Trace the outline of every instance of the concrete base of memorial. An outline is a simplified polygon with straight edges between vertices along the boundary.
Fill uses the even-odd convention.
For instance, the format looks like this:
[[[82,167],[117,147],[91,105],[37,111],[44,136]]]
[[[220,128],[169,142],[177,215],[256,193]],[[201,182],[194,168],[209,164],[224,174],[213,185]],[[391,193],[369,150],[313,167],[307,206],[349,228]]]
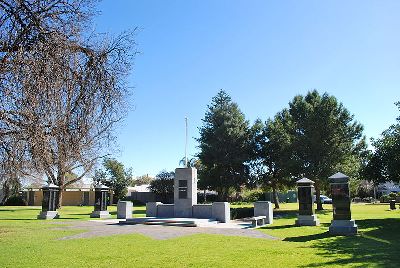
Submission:
[[[44,220],[59,218],[59,215],[57,211],[41,211],[39,215],[38,214],[37,219],[46,219]]]
[[[94,211],[90,214],[90,218],[109,218],[110,216],[110,215],[108,211]]]
[[[358,228],[354,220],[332,220],[331,225],[329,228],[329,233],[333,235],[356,235],[358,231]]]
[[[316,215],[298,215],[298,217],[296,221],[295,220],[295,225],[300,226],[319,226],[320,224],[320,222]]]
[[[196,204],[191,207],[191,213],[192,217],[180,217],[181,213],[175,214],[176,210],[174,204],[164,204],[160,202],[148,202],[146,205],[146,217],[171,218],[188,218],[211,219],[224,223],[230,222],[230,204],[227,202],[215,202],[211,204]]]

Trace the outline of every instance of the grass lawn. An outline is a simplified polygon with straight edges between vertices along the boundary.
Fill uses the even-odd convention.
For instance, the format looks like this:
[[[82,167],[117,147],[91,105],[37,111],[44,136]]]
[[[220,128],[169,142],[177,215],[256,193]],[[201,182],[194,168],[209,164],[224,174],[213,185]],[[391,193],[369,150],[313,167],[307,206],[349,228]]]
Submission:
[[[56,230],[61,225],[53,223],[64,221],[87,220],[93,207],[63,207],[60,211],[61,219],[46,221],[34,219],[40,212],[40,207],[0,207],[0,267],[130,267],[259,267],[263,266],[276,267],[400,267],[400,210],[388,211],[389,205],[368,205],[358,204],[352,205],[353,217],[359,227],[360,235],[353,237],[331,237],[327,232],[332,216],[331,206],[325,204],[325,210],[318,214],[322,224],[318,227],[294,227],[297,204],[283,204],[281,210],[275,212],[280,218],[274,220],[274,224],[259,230],[282,239],[277,241],[240,237],[199,234],[166,240],[155,240],[142,235],[136,234],[68,240],[57,240],[58,238],[82,232],[81,230]],[[143,216],[145,207],[135,207],[135,216]],[[116,207],[110,206],[109,210],[115,218]]]

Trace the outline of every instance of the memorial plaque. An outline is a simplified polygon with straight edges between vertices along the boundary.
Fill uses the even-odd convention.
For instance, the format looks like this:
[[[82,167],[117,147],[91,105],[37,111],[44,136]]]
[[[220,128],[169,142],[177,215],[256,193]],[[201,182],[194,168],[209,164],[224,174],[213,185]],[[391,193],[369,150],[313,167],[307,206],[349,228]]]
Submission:
[[[187,199],[187,191],[188,189],[187,184],[187,180],[179,180],[179,199]]]
[[[314,192],[314,182],[306,178],[297,181],[298,190],[298,194],[299,210],[298,218],[295,223],[296,225],[301,226],[315,226],[319,225],[319,221],[315,214],[313,198]]]
[[[331,187],[331,191],[333,203],[333,216],[334,220],[350,220],[351,218],[350,202],[349,189],[349,185],[347,184],[332,184]]]

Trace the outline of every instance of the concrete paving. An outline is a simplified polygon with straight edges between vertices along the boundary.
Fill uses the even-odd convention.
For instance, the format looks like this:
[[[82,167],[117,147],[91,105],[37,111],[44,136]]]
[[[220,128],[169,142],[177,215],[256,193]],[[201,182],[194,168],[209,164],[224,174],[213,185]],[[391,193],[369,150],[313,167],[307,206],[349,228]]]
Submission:
[[[118,224],[119,220],[90,220],[88,221],[81,221],[59,222],[59,224],[68,224],[65,226],[54,228],[59,230],[72,229],[83,229],[82,233],[77,234],[60,238],[62,240],[71,239],[88,238],[102,236],[108,236],[122,234],[128,234],[135,233],[144,235],[159,240],[170,239],[189,235],[202,234],[208,234],[247,237],[263,239],[278,240],[278,238],[268,235],[256,229],[250,229],[248,223],[237,221],[232,221],[229,223],[223,223],[215,224],[211,227],[182,227],[153,225],[144,225],[140,224],[134,225],[128,225]]]

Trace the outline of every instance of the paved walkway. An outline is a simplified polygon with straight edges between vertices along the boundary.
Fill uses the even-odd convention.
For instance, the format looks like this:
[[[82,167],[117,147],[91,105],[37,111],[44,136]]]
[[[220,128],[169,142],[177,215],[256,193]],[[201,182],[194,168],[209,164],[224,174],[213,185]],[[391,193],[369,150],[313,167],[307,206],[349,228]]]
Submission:
[[[184,227],[149,225],[143,225],[139,224],[135,225],[119,225],[116,220],[93,220],[89,221],[57,222],[60,224],[68,224],[68,226],[59,227],[54,229],[62,230],[69,229],[81,229],[86,230],[82,233],[64,237],[60,240],[86,238],[101,236],[107,236],[119,234],[125,234],[138,233],[152,238],[161,240],[203,233],[208,234],[213,234],[231,236],[238,236],[255,238],[277,240],[276,238],[266,234],[256,229],[245,229],[238,227],[236,223],[234,222],[227,224],[218,224],[214,227]]]

